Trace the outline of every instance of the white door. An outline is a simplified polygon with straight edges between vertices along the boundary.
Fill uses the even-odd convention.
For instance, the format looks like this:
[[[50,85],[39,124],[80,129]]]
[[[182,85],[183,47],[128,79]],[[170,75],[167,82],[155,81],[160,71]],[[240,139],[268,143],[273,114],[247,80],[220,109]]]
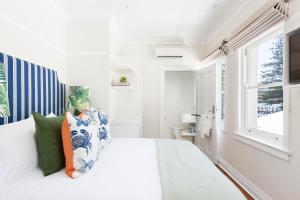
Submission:
[[[197,74],[197,114],[201,115],[202,114],[206,114],[210,112],[215,113],[216,97],[216,65],[214,64],[210,66],[198,71]],[[213,118],[213,128],[211,134],[202,138],[198,132],[195,142],[198,147],[214,162],[216,162],[217,148],[217,134],[215,125],[215,121]],[[197,117],[197,121],[199,121],[199,117]],[[198,122],[197,124],[197,131],[198,129]]]

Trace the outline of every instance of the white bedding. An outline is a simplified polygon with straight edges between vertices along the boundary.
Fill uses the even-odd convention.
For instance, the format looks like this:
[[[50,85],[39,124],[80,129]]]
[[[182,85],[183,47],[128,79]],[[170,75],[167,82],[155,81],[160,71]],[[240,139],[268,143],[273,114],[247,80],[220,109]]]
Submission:
[[[0,200],[64,200],[68,199],[75,200],[139,200],[162,200],[161,173],[159,170],[159,165],[157,153],[156,142],[154,139],[112,139],[111,144],[106,147],[101,153],[100,159],[92,170],[85,175],[76,179],[72,179],[68,177],[63,170],[52,175],[44,177],[41,171],[37,168],[28,170],[17,178],[13,178],[6,182],[0,181]],[[199,157],[202,163],[207,165],[199,167],[199,172],[204,174],[199,177],[208,177],[206,178],[197,178],[200,191],[201,185],[205,185],[209,188],[214,186],[213,190],[205,191],[202,196],[209,196],[204,199],[209,199],[220,200],[209,193],[217,190],[224,200],[229,196],[238,196],[234,199],[244,199],[242,194],[238,194],[238,191],[232,183],[226,179],[200,151],[195,157]],[[190,148],[186,148],[185,151],[177,150],[170,152],[179,156]],[[173,174],[179,171],[179,173],[187,173],[183,170],[179,170],[174,165]],[[164,192],[173,191],[182,191],[172,187]],[[190,166],[191,162],[197,162],[200,160],[190,160],[185,166]],[[180,184],[176,182],[172,182],[168,185]],[[185,186],[183,181],[179,187]],[[170,157],[168,152],[165,156]],[[175,161],[180,162],[179,158]],[[175,192],[170,195],[178,194]],[[190,198],[194,200],[199,198]],[[183,192],[186,189],[182,188]]]
[[[149,139],[113,139],[110,145],[105,148],[97,165],[87,174],[77,179],[71,179],[67,177],[63,170],[50,176],[44,177],[39,169],[37,168],[29,173],[25,174],[17,180],[4,184],[0,188],[0,199],[7,200],[67,200],[65,199],[80,200],[84,199],[93,200],[147,200],[161,200],[161,189],[159,171],[157,160],[155,140]]]

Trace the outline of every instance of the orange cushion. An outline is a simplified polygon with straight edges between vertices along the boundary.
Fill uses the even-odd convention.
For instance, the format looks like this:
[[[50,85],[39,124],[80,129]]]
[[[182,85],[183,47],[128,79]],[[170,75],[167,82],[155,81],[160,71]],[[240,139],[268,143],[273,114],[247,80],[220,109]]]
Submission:
[[[70,128],[68,122],[67,118],[65,116],[65,119],[62,125],[62,134],[63,144],[65,159],[65,170],[67,175],[73,179],[72,174],[74,170],[73,161],[73,154],[72,145]],[[67,116],[67,113],[66,114]]]

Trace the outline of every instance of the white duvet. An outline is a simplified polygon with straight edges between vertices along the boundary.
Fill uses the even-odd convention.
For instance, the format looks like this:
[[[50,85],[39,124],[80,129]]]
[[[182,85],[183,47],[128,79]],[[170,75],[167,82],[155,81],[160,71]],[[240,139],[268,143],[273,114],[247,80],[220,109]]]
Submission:
[[[166,152],[160,156],[160,162],[164,155],[168,164],[162,166],[166,169],[160,172],[157,152],[156,140],[152,139],[112,139],[111,144],[106,147],[101,153],[99,160],[89,173],[76,179],[72,179],[67,176],[63,170],[52,175],[44,177],[41,171],[36,167],[18,174],[18,176],[13,176],[15,170],[11,170],[12,175],[6,176],[0,181],[0,200],[162,200],[162,193],[166,194],[171,191],[171,196],[175,195],[179,197],[176,192],[185,191],[190,191],[182,187],[190,187],[184,181],[179,184],[178,181],[172,182],[178,176],[174,177],[167,176],[169,173],[168,167],[174,174],[179,173],[188,173],[184,170],[178,169],[181,165],[177,163],[177,168],[169,163],[176,162],[183,162],[183,160],[187,160],[187,164],[181,166],[195,166],[190,163],[195,163],[202,162],[199,173],[206,173],[196,177],[208,177],[206,178],[197,178],[197,190],[201,191],[201,184],[207,186],[202,188],[214,188],[208,191],[202,191],[207,195],[197,195],[200,196],[208,196],[204,199],[212,199],[217,200],[211,192],[216,191],[221,195],[222,199],[227,199],[228,196],[233,197],[238,197],[232,199],[244,199],[243,197],[231,182],[226,179],[200,151],[191,151],[195,156],[186,156],[194,158],[192,160],[185,159],[171,159],[181,155],[185,152],[190,155],[190,148],[173,150],[166,147],[167,151],[172,150],[170,153]],[[161,187],[161,175],[168,181],[165,187]],[[182,196],[194,196],[190,194],[182,194]],[[195,157],[202,158],[199,160],[193,160]],[[29,166],[28,163],[21,166]],[[163,192],[161,188],[166,188]],[[177,187],[173,187],[174,183]],[[171,147],[174,144],[170,143]],[[193,197],[192,199],[199,199]],[[181,146],[177,141],[178,145]],[[192,146],[187,146],[193,148]]]
[[[63,170],[50,176],[44,177],[38,168],[9,183],[1,185],[0,190],[0,199],[3,200],[161,200],[161,189],[158,164],[157,160],[155,140],[149,139],[113,139],[111,143],[103,151],[100,159],[93,169],[87,174],[77,179],[72,179],[66,176]]]

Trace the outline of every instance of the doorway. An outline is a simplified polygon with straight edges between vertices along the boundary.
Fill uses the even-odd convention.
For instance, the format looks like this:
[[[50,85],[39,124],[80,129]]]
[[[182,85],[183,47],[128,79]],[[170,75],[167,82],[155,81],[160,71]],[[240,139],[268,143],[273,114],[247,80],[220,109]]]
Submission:
[[[162,76],[161,107],[161,125],[160,138],[167,138],[172,139],[174,138],[173,129],[176,128],[186,127],[186,124],[183,124],[181,118],[182,114],[187,113],[193,113],[196,111],[195,92],[195,71],[163,71]]]

